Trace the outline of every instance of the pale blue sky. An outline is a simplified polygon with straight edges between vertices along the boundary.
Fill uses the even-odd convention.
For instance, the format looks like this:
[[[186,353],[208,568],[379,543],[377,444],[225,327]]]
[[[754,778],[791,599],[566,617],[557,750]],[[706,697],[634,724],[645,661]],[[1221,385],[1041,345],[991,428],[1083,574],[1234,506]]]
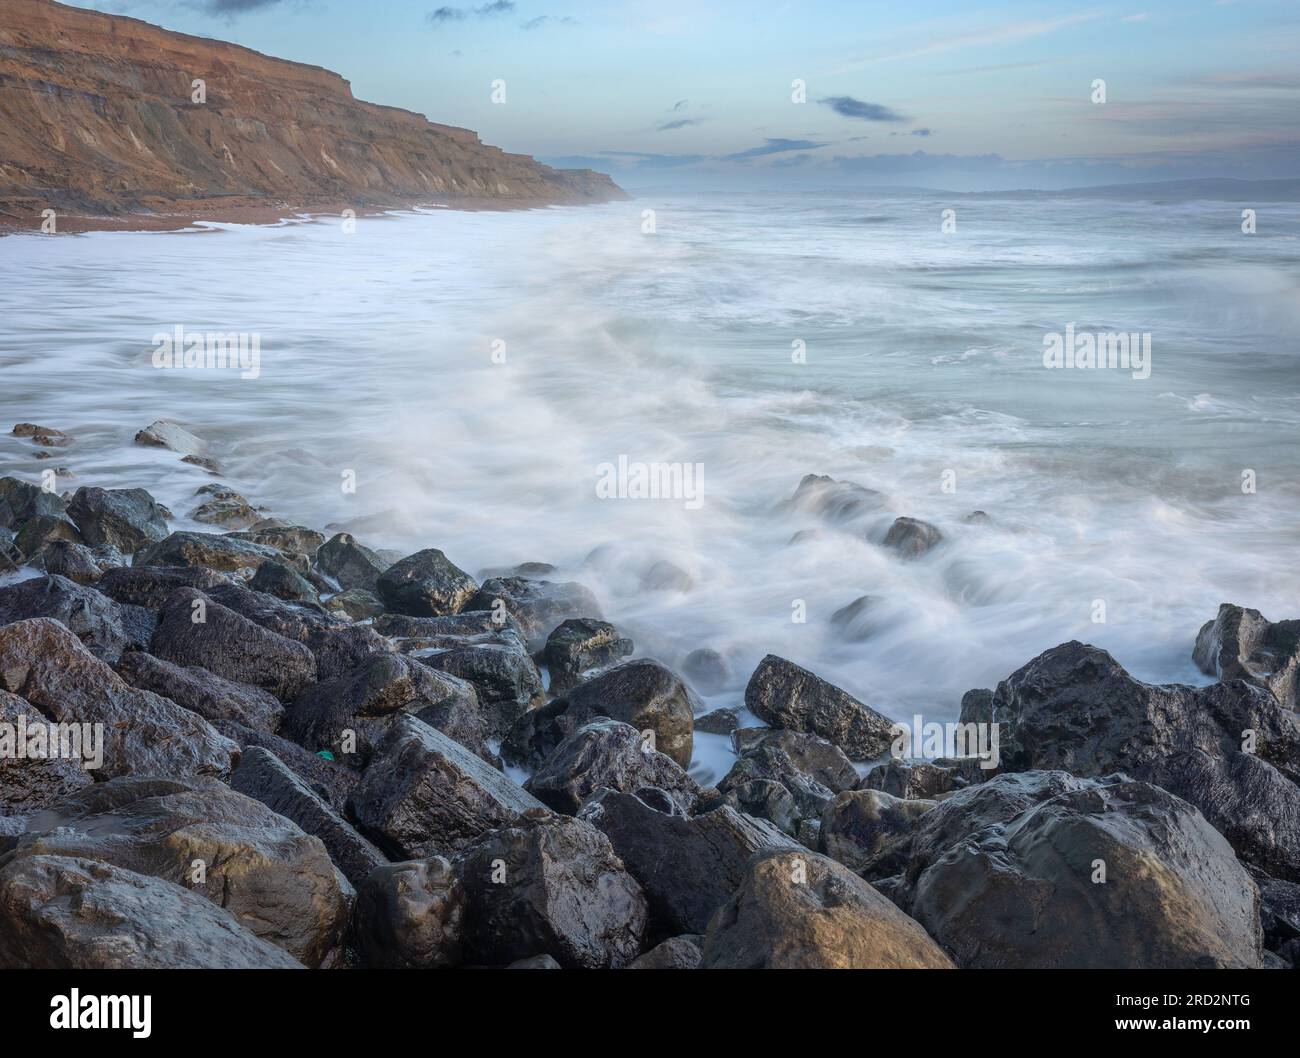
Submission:
[[[603,168],[629,187],[904,184],[958,189],[1041,187],[1213,176],[1276,178],[1300,174],[1300,4],[1293,0],[1144,0],[1091,5],[1027,0],[982,4],[968,0],[753,3],[701,0],[481,0],[447,4],[416,0],[84,0],[79,5],[134,15],[176,30],[228,39],[274,55],[325,66],[349,79],[358,98],[417,110],[435,120],[473,128],[488,142],[552,162]],[[491,81],[506,81],[507,103],[491,103]],[[1092,81],[1106,80],[1107,103],[1090,102]],[[791,81],[807,83],[807,103],[791,103]]]

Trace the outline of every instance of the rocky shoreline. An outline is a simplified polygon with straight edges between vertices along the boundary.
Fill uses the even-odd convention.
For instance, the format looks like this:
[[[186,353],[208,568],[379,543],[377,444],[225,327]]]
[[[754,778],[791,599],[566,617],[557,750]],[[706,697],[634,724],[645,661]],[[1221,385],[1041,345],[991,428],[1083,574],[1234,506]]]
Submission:
[[[717,673],[702,650],[678,673],[637,652],[581,583],[552,581],[543,562],[471,576],[434,546],[405,556],[372,549],[350,535],[284,524],[221,483],[199,488],[190,517],[212,531],[172,530],[175,518],[145,490],[47,487],[0,477],[0,652],[0,967],[995,968],[999,967],[1276,968],[1300,965],[1300,718],[1295,711],[1300,625],[1225,603],[1188,649],[1214,683],[1201,687],[1140,683],[1103,650],[1073,641],[1041,653],[992,689],[971,690],[961,702],[961,723],[997,728],[997,760],[895,756],[896,725],[853,695],[772,654],[747,681],[745,707],[767,727],[738,727],[735,710],[704,712],[697,695]],[[56,724],[102,733],[98,768],[15,738]],[[695,730],[731,735],[737,761],[714,787],[689,775]],[[809,475],[789,502],[837,511],[871,499],[859,486]],[[215,473],[191,434],[160,421],[136,436]],[[936,545],[939,531],[916,519],[900,518],[885,541],[904,561]],[[68,441],[58,429],[19,423],[14,432],[53,452]]]

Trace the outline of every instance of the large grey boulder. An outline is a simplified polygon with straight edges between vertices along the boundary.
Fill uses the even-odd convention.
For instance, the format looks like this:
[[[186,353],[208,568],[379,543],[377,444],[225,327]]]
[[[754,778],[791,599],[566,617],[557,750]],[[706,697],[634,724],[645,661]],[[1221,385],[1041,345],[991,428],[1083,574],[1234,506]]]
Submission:
[[[450,562],[441,550],[426,549],[409,556],[389,567],[377,578],[375,590],[388,610],[401,614],[430,617],[457,613],[464,609],[478,587],[473,578]],[[368,586],[363,583],[348,586]]]
[[[457,742],[414,717],[403,714],[393,718],[350,801],[351,816],[378,845],[396,859],[412,859],[457,851],[488,830],[512,822],[527,809],[544,807],[539,801]]]
[[[953,963],[922,927],[867,883],[833,860],[810,852],[768,851],[755,855],[734,896],[714,915],[705,938],[702,963],[704,969],[949,969]]]
[[[147,491],[139,488],[107,490],[95,487],[80,487],[68,503],[68,513],[79,530],[84,541],[92,547],[114,546],[126,554],[131,554],[145,546],[162,540],[168,535],[166,513]]]
[[[48,743],[48,721],[41,713],[19,697],[0,690],[0,738],[0,816],[25,816],[93,782],[92,776],[81,761],[68,759]]]
[[[466,902],[465,889],[450,862],[439,855],[427,859],[380,865],[359,883],[354,918],[353,939],[364,967],[387,969],[436,969],[457,966],[461,963]]]
[[[51,575],[26,580],[0,588],[0,625],[36,618],[50,618],[58,621],[78,636],[92,654],[104,661],[115,664],[124,650],[148,646],[156,621],[152,612],[139,607],[119,604],[96,590],[58,575]]]
[[[303,967],[289,953],[262,939],[239,923],[230,912],[184,887],[89,858],[37,855],[0,861],[0,968],[65,970],[180,969],[287,969]]]
[[[358,542],[349,533],[338,533],[320,546],[314,553],[314,561],[317,569],[337,583],[342,590],[359,589],[378,594],[378,579],[391,564]]]
[[[250,933],[279,946],[309,967],[331,965],[339,959],[354,892],[332,863],[322,843],[267,807],[212,780],[179,781],[144,777],[126,777],[100,783],[67,797],[30,819],[12,854],[16,856],[59,856],[98,860],[190,888],[231,913]]]
[[[1225,603],[1221,605],[1215,619],[1203,626],[1198,634],[1193,653],[1194,661],[1202,671],[1221,680],[1240,679],[1267,690],[1284,706],[1294,710],[1297,706],[1297,675],[1300,671],[1300,620],[1269,622],[1259,611]]]
[[[647,921],[647,905],[643,891],[618,858],[605,835],[586,822],[540,810],[529,811],[513,823],[487,833],[464,851],[459,870],[468,898],[465,936],[466,956],[480,963],[502,964],[537,955],[551,955],[563,968],[620,968],[640,954]]]
[[[678,676],[661,664],[650,659],[636,659],[618,664],[578,684],[564,695],[571,713],[590,717],[607,716],[654,734],[654,748],[668,756],[684,768],[689,767],[692,755],[694,714],[699,706],[698,700]]]
[[[54,620],[44,618],[23,621],[0,627],[0,689],[18,695],[54,721],[72,724],[102,724],[104,760],[98,778],[135,774],[226,777],[238,756],[238,745],[217,733],[202,717],[157,694],[132,687],[103,662],[94,657],[72,633]]]
[[[233,682],[196,665],[181,666],[141,651],[125,651],[114,670],[132,686],[165,696],[210,721],[229,720],[239,724],[273,733],[279,729],[285,708],[274,695],[251,685]]]
[[[633,642],[620,634],[612,624],[591,618],[575,618],[564,621],[549,633],[543,652],[543,662],[547,666],[550,678],[549,689],[553,695],[562,694],[580,681],[585,674],[612,664],[633,653]]]
[[[964,968],[1184,968],[1257,967],[1263,953],[1257,888],[1224,839],[1192,805],[1156,786],[1119,775],[1089,780],[1054,771],[1004,775],[957,793],[924,814],[916,831],[906,874],[911,888],[911,912]]]

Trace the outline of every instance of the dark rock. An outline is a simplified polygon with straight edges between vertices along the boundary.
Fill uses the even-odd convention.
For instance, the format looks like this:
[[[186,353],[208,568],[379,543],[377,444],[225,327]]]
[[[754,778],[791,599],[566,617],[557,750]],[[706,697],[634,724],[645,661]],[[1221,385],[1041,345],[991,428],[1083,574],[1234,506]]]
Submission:
[[[1297,708],[1297,674],[1300,670],[1300,619],[1270,623],[1258,611],[1222,603],[1215,619],[1202,627],[1197,637],[1193,657],[1200,670],[1221,680],[1239,679],[1269,691],[1279,703],[1293,710]]]
[[[677,676],[664,666],[650,659],[638,659],[621,663],[577,685],[565,694],[570,709],[593,716],[607,716],[631,725],[641,732],[654,732],[654,748],[670,757],[685,769],[689,767],[692,755],[694,714],[699,703],[694,695]]]
[[[243,751],[256,747],[267,750],[297,775],[312,790],[325,800],[340,814],[344,813],[352,791],[360,781],[360,773],[328,757],[311,752],[299,745],[275,734],[251,728],[226,720],[213,721],[214,728],[241,747]]]
[[[571,709],[567,700],[558,699],[522,715],[502,742],[501,753],[504,760],[533,770],[540,768],[561,743],[595,717],[585,709]]]
[[[0,735],[0,816],[26,815],[45,807],[65,795],[92,783],[92,777],[80,761],[68,759],[49,749],[47,720],[41,713],[19,697],[0,691]],[[38,730],[45,732],[38,745],[33,745],[30,735]]]
[[[1270,693],[1238,680],[1197,688],[1180,685],[1148,685],[1133,678],[1105,651],[1073,641],[1045,652],[999,684],[990,709],[1001,727],[1000,751],[1003,770],[1060,769],[1085,777],[1119,772],[1155,784],[1192,803],[1227,838],[1242,859],[1272,876],[1300,882],[1300,716],[1280,705]]]
[[[621,968],[641,952],[647,919],[646,897],[613,850],[607,837],[588,823],[538,809],[482,837],[465,850],[459,868],[469,901],[465,927],[466,956],[486,963],[505,963],[539,954],[549,954],[564,968]]]
[[[343,615],[353,621],[360,621],[378,617],[384,613],[383,603],[377,596],[364,589],[349,589],[330,597],[323,605],[328,611]]]
[[[291,955],[247,930],[229,912],[184,887],[91,859],[41,855],[11,859],[0,867],[0,968],[60,970],[181,969],[285,969],[302,967]]]
[[[481,713],[488,737],[503,738],[522,715],[546,701],[541,677],[534,663],[525,651],[522,641],[511,634],[511,642],[476,645],[422,651],[414,656],[420,664],[466,681],[476,689]]]
[[[254,799],[296,824],[306,833],[320,839],[333,862],[350,882],[357,887],[377,868],[387,864],[387,858],[348,823],[333,807],[272,753],[262,748],[247,749],[229,782],[232,789]]]
[[[474,595],[478,586],[470,576],[450,562],[440,549],[427,549],[409,556],[386,569],[378,578],[375,590],[389,610],[406,615],[431,617],[459,613]],[[351,584],[347,586],[368,587],[364,584]]]
[[[481,571],[479,575],[480,581],[495,578],[505,578],[516,577],[534,579],[542,579],[557,571],[556,567],[550,563],[531,561],[522,563],[512,567],[499,567],[491,568]]]
[[[464,888],[449,861],[439,855],[425,859],[378,866],[357,888],[353,935],[363,965],[371,968],[394,969],[437,969],[457,966],[461,962],[463,925],[466,903]]]
[[[256,687],[231,681],[197,666],[183,667],[155,657],[143,651],[126,651],[115,667],[117,673],[131,686],[164,696],[210,721],[229,720],[245,726],[273,733],[279,729],[284,707],[275,696]]]
[[[393,653],[370,657],[348,675],[313,685],[292,704],[285,718],[284,733],[310,750],[329,750],[352,766],[363,768],[370,762],[374,743],[384,737],[388,719],[401,712],[414,715],[483,758],[492,757],[484,742],[485,730],[474,689],[465,682]],[[352,741],[346,740],[344,732],[354,732]]]
[[[826,805],[821,818],[819,834],[820,851],[867,878],[892,875],[904,871],[910,853],[913,834],[918,821],[937,802],[917,799],[905,800],[877,789],[843,791]]]
[[[664,790],[687,814],[695,809],[699,786],[675,761],[649,747],[640,732],[630,725],[610,719],[598,719],[584,726],[562,742],[523,787],[552,809],[570,815],[576,814],[587,797],[599,788],[630,792],[649,785]]]
[[[398,715],[391,722],[351,800],[351,815],[369,836],[396,858],[407,859],[457,851],[489,829],[510,823],[527,809],[543,807],[535,798],[452,739],[412,716]]]
[[[369,626],[353,624],[328,613],[319,605],[293,603],[262,593],[231,585],[225,585],[209,591],[209,597],[269,631],[305,645],[316,659],[318,679],[324,681],[347,675],[374,656],[392,653],[392,645]]]
[[[744,812],[769,820],[792,837],[798,836],[800,821],[820,817],[824,807],[838,791],[852,788],[858,781],[857,773],[845,755],[825,739],[801,733],[781,731],[765,733],[762,739],[742,750],[736,764],[717,786],[717,790]],[[784,794],[773,788],[774,783]]]
[[[316,591],[308,581],[295,571],[277,561],[270,560],[261,564],[249,583],[250,590],[269,594],[288,601],[307,602],[318,602]]]
[[[47,544],[28,564],[50,575],[59,575],[82,585],[95,585],[107,570],[120,567],[124,564],[125,560],[119,551],[111,547],[92,548],[64,540],[57,540]]]
[[[103,724],[104,762],[98,778],[136,773],[179,776],[208,775],[226,777],[239,752],[236,744],[220,736],[203,718],[156,694],[132,688],[106,665],[88,652],[77,637],[56,621],[45,618],[21,621],[0,628],[0,688],[22,697],[48,717],[63,723]]]
[[[828,476],[808,474],[801,480],[794,494],[785,504],[786,508],[812,514],[832,523],[842,523],[882,509],[886,501],[884,495],[879,492],[851,482],[835,480]]]
[[[784,781],[784,776],[793,770],[803,774],[835,793],[853,788],[858,784],[859,776],[851,761],[840,749],[828,740],[815,735],[800,732],[762,728],[736,729],[733,738],[733,744],[739,757],[763,762],[764,775]]]
[[[709,648],[699,648],[692,651],[685,657],[682,667],[683,673],[689,682],[702,694],[712,695],[724,690],[731,684],[733,677],[731,666],[721,654]]]
[[[214,483],[200,487],[195,494],[209,497],[190,513],[190,517],[195,521],[224,527],[229,530],[246,530],[263,519],[258,509],[253,508],[245,497],[227,486]]]
[[[148,646],[156,622],[153,613],[142,608],[119,604],[93,588],[78,584],[62,576],[52,575],[25,580],[0,589],[0,625],[35,618],[53,618],[76,634],[94,656],[110,663],[116,662],[124,650]]]
[[[55,492],[46,491],[39,486],[11,477],[0,477],[0,527],[17,531],[24,523],[37,518],[46,518],[64,521],[69,527],[74,528],[68,518],[66,502]]]
[[[22,523],[15,535],[13,545],[22,555],[30,558],[36,556],[53,543],[63,541],[80,544],[84,542],[72,523],[65,518],[47,515],[37,515]]]
[[[398,614],[386,613],[375,621],[374,628],[385,636],[412,641],[417,648],[459,646],[467,641],[502,643],[524,638],[523,628],[511,614],[501,609],[499,618],[491,611],[470,611],[438,617],[414,617]]]
[[[772,726],[819,735],[838,745],[852,760],[866,760],[883,754],[894,741],[893,726],[891,721],[845,692],[797,665],[774,655],[766,655],[750,679],[745,692],[745,704],[753,714]]]
[[[11,432],[12,436],[29,438],[38,436],[69,437],[65,432],[54,428],[45,427],[30,423],[16,423]]]
[[[503,611],[514,617],[523,629],[528,650],[533,653],[543,650],[550,633],[566,620],[577,618],[602,619],[599,604],[588,588],[576,582],[555,582],[514,577],[489,579],[483,583],[462,608],[467,611]]]
[[[140,488],[107,490],[93,487],[80,487],[73,496],[67,510],[85,542],[91,546],[112,546],[129,555],[149,544],[163,540],[168,534],[166,517],[163,510],[146,490]]]
[[[1259,884],[1261,903],[1261,922],[1266,947],[1275,951],[1279,950],[1283,945],[1300,937],[1300,884],[1274,879],[1263,879]]]
[[[626,969],[699,969],[702,958],[703,937],[696,935],[684,935],[665,940],[627,965]]]
[[[747,815],[770,822],[783,832],[799,841],[800,827],[812,810],[800,802],[786,785],[773,779],[747,777],[730,774],[719,786],[719,791],[725,795],[722,802]],[[830,797],[829,791],[824,791],[823,802]]]
[[[324,535],[315,530],[300,526],[293,526],[278,524],[269,524],[264,520],[253,525],[249,529],[232,533],[235,538],[258,544],[272,547],[286,554],[310,561],[326,542]]]
[[[389,568],[390,564],[359,543],[349,533],[339,533],[321,545],[315,553],[314,561],[318,570],[335,581],[341,589],[361,589],[378,595],[378,578]]]
[[[27,832],[19,838],[14,856],[68,856],[95,859],[191,888],[231,913],[248,931],[280,947],[308,966],[330,965],[338,959],[353,896],[352,888],[333,866],[321,842],[256,801],[211,780],[182,781],[133,777],[102,782],[68,797],[30,819]]]
[[[904,558],[918,558],[932,550],[944,539],[943,534],[934,526],[921,520],[908,517],[899,517],[893,522],[884,539],[883,546],[894,550]]]
[[[547,639],[543,652],[543,661],[549,671],[550,679],[549,690],[554,695],[559,695],[571,688],[586,674],[607,666],[632,653],[634,648],[631,640],[620,635],[612,624],[589,618],[577,618],[564,621],[551,632]]]
[[[1262,954],[1258,890],[1226,841],[1191,805],[1160,788],[1116,774],[1092,781],[1056,771],[1003,775],[955,794],[923,815],[915,834],[906,877],[912,886],[912,913],[964,968],[1195,968],[1259,966]]]
[[[859,788],[877,790],[905,799],[933,799],[991,777],[995,773],[991,770],[981,775],[978,758],[964,758],[947,762],[926,762],[912,763],[896,760],[891,760],[872,769],[862,781]]]
[[[721,708],[694,719],[694,731],[712,734],[729,735],[737,728],[739,721],[737,710],[729,708]]]
[[[229,583],[222,574],[200,567],[135,566],[112,569],[105,572],[96,586],[100,592],[120,603],[145,607],[158,611],[177,588],[187,587],[206,591]]]
[[[517,960],[508,965],[506,969],[545,970],[559,970],[564,968],[550,955],[539,955]]]
[[[803,850],[766,852],[755,855],[737,891],[712,919],[704,943],[702,968],[709,969],[952,969],[952,962],[921,926],[863,880],[828,858]]]
[[[648,787],[634,794],[603,790],[588,799],[578,817],[604,832],[624,864],[646,892],[655,929],[663,935],[703,932],[713,912],[732,895],[743,879],[750,855],[761,849],[798,849],[798,845],[769,822],[749,817],[726,805],[688,819],[665,792]]]
[[[290,700],[318,679],[314,655],[302,644],[268,630],[194,589],[177,589],[163,606],[150,648],[152,655],[185,666],[196,665],[233,682],[249,684],[264,689],[283,701]]]
[[[238,539],[232,536],[194,532],[174,532],[162,540],[147,547],[135,556],[135,566],[188,566],[226,572],[257,568],[265,561],[285,561],[286,555],[274,548]]]

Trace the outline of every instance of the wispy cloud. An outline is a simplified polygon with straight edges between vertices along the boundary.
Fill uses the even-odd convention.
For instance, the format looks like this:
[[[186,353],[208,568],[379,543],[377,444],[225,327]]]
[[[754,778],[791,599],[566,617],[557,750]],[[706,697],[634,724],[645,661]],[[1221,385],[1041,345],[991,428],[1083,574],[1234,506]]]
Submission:
[[[667,122],[657,127],[655,131],[664,132],[701,124],[700,119],[691,119],[679,119]]]
[[[850,96],[834,96],[820,99],[816,102],[830,107],[841,116],[869,121],[886,122],[899,122],[907,119],[884,105],[857,100]]]
[[[454,22],[463,21],[472,15],[481,18],[508,14],[514,11],[515,7],[513,0],[492,0],[492,2],[474,8],[464,8],[445,6],[437,8],[426,15],[425,21],[432,25],[443,25]],[[235,3],[243,0],[234,0]]]
[[[525,30],[534,30],[547,25],[577,25],[578,19],[568,16],[560,16],[542,15],[533,18],[521,24],[521,28]]]
[[[795,151],[805,151],[828,146],[828,143],[805,140],[797,140],[778,138],[767,138],[764,144],[747,150],[723,156],[723,160],[730,161],[741,161],[764,156]]]
[[[190,5],[205,13],[224,17],[231,19],[240,14],[277,5],[282,0],[195,0]]]

